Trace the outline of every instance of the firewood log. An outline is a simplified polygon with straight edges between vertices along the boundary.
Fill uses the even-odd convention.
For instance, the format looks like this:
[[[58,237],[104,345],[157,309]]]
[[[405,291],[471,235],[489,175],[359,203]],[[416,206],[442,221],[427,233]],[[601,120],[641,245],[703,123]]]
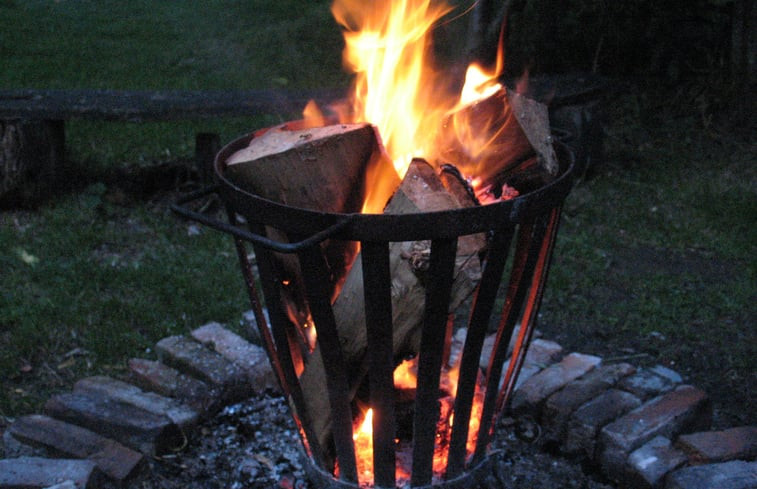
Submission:
[[[266,199],[290,206],[332,213],[360,213],[365,203],[379,209],[383,207],[400,183],[391,162],[380,144],[376,129],[368,124],[340,124],[314,128],[303,128],[299,121],[271,128],[257,133],[248,146],[232,154],[225,163],[224,176],[241,188]],[[290,317],[295,324],[302,325],[309,322],[301,273],[297,259],[294,255],[276,253],[275,257],[282,281],[288,284],[283,290]],[[357,253],[357,243],[329,240],[322,244],[330,274],[330,294],[338,290]],[[288,241],[287,235],[268,226],[267,233],[273,240]],[[368,182],[377,173],[382,174],[382,186]]]
[[[424,274],[427,268],[430,249],[430,241],[390,243],[391,288],[394,356],[397,363],[404,357],[418,352],[425,299]],[[362,261],[359,255],[348,274],[342,290],[333,305],[343,355],[350,368],[353,395],[366,373],[365,359],[367,344],[362,275]],[[473,205],[472,199],[462,199],[465,192],[447,190],[431,166],[423,160],[414,160],[399,188],[385,209],[385,213],[396,214],[441,211]],[[328,446],[331,432],[330,400],[322,394],[326,391],[326,377],[318,346],[309,358],[300,380],[321,446]],[[454,311],[474,290],[480,278],[481,270],[478,256],[487,243],[483,234],[464,236],[459,239],[449,311]],[[453,187],[461,183],[448,182]]]
[[[467,175],[477,177],[480,187],[500,188],[505,184],[517,189],[522,193],[551,181],[557,174],[558,167],[550,136],[547,106],[503,88],[483,100],[470,104],[449,115],[439,135],[439,162],[451,163]]]

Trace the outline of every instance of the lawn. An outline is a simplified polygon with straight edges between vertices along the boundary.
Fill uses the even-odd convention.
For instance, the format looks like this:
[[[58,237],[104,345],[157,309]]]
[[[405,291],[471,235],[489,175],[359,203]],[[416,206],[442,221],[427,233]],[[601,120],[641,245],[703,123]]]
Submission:
[[[753,123],[727,101],[691,87],[653,87],[642,82],[612,81],[620,89],[606,97],[606,155],[577,186],[567,202],[540,323],[543,333],[571,349],[646,364],[663,363],[713,395],[718,424],[757,423],[754,407],[757,300],[757,234],[757,174]],[[242,312],[249,308],[230,239],[192,226],[172,216],[167,205],[187,183],[150,195],[125,195],[112,177],[115,170],[191,160],[194,132],[215,130],[225,142],[244,132],[289,118],[297,114],[262,114],[258,117],[195,123],[102,123],[75,121],[67,125],[68,158],[79,180],[75,192],[63,192],[34,210],[0,210],[0,416],[8,418],[37,410],[52,392],[65,389],[81,376],[99,373],[121,374],[128,357],[150,357],[153,343],[166,335],[183,333],[212,319],[238,328]],[[325,1],[207,1],[201,11],[191,2],[41,1],[0,0],[0,88],[235,89],[344,87],[349,79],[341,70],[341,38]]]

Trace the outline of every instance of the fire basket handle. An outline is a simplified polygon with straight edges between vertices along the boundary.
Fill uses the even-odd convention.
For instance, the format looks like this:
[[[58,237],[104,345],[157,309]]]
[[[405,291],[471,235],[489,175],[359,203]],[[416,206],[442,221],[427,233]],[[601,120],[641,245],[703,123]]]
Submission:
[[[293,253],[320,243],[336,234],[352,222],[353,216],[349,215],[332,225],[300,241],[292,243],[285,243],[273,240],[267,237],[256,234],[249,231],[189,209],[183,205],[219,191],[221,185],[212,185],[185,195],[171,205],[172,211],[187,219],[195,221],[212,228],[249,242],[260,245],[273,251],[284,253]]]

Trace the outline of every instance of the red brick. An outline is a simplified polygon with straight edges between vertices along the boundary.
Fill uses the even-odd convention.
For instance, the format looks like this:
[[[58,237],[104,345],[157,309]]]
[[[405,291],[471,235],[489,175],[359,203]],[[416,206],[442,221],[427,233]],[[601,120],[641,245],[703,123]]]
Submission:
[[[74,386],[74,393],[96,393],[106,397],[132,405],[153,413],[166,416],[178,426],[185,430],[191,429],[199,420],[199,413],[190,407],[174,399],[149,392],[145,392],[131,384],[105,376],[95,376],[79,380]]]
[[[583,375],[598,365],[602,361],[599,357],[577,353],[572,353],[564,357],[561,361],[546,368],[523,383],[513,396],[511,406],[515,414],[536,409],[550,395],[572,381]]]
[[[177,370],[157,361],[141,359],[130,359],[128,365],[131,373],[130,380],[142,388],[159,394],[177,399],[185,403],[203,415],[213,414],[222,407],[220,396],[220,392],[212,388],[207,384],[197,379],[183,374]]]
[[[711,421],[711,409],[708,397],[704,392],[694,387],[686,385],[651,400],[603,428],[600,434],[600,460],[603,472],[609,477],[615,479],[622,475],[623,468],[629,453],[656,436],[660,435],[671,438],[680,433],[693,429],[700,429],[708,427]]]
[[[0,446],[0,458],[38,457],[44,457],[48,455],[43,448],[35,447],[22,442],[12,436],[8,429],[3,434]]]
[[[573,455],[580,455],[590,460],[594,459],[595,455],[596,439],[601,428],[621,416],[641,405],[641,401],[637,397],[630,393],[616,389],[611,389],[599,395],[581,406],[572,414],[567,426],[565,442],[562,446],[562,452]]]
[[[191,336],[197,341],[211,348],[244,370],[247,375],[248,381],[253,387],[255,392],[261,392],[266,389],[279,391],[278,382],[270,365],[267,354],[264,349],[245,340],[238,335],[224,328],[218,323],[213,322],[191,331]]]
[[[674,384],[681,384],[683,381],[683,379],[679,373],[673,370],[661,365],[657,365],[648,369],[653,373],[660,376],[668,379]]]
[[[646,400],[672,390],[676,385],[670,377],[662,375],[650,369],[643,369],[638,371],[634,374],[624,378],[618,383],[618,387],[631,393],[642,400]]]
[[[681,435],[676,442],[676,446],[688,454],[691,462],[697,464],[706,464],[718,462],[722,462],[739,459],[744,460],[751,460],[757,457],[757,427],[751,426],[743,426],[720,431],[701,432],[692,434]]]
[[[665,489],[757,489],[757,462],[735,461],[730,461],[725,463],[711,464],[682,468],[670,474],[666,479]]]
[[[246,375],[242,369],[218,353],[191,339],[181,336],[172,336],[160,340],[156,345],[156,350],[162,362],[177,369],[181,372],[199,379],[220,390],[222,398],[224,404],[237,402],[253,394],[252,387],[247,383]]]
[[[529,363],[543,368],[559,360],[562,356],[563,350],[562,346],[552,341],[536,338],[531,341],[528,350],[524,364]],[[491,353],[496,335],[490,335],[485,339],[479,364],[482,369],[487,369]],[[508,356],[512,353],[516,333],[514,333],[508,347]]]
[[[0,460],[0,489],[22,489],[45,488],[59,484],[69,480],[74,482],[79,489],[96,489],[104,486],[104,476],[95,463],[89,460],[52,459],[37,457],[21,457],[17,458]]]
[[[145,473],[147,469],[147,464],[143,455],[120,444],[86,429],[41,415],[32,415],[18,418],[8,430],[8,434],[22,443],[35,447],[44,448],[47,454],[56,457],[67,457],[88,459],[94,462],[103,473],[113,480],[122,483],[130,481]]]
[[[617,364],[603,365],[596,368],[585,375],[569,383],[565,387],[551,395],[547,400],[541,414],[541,420],[544,431],[542,439],[547,442],[558,442],[564,439],[566,426],[572,413],[579,407],[613,386],[622,378],[633,373],[636,368],[626,362]]]
[[[628,459],[627,471],[621,482],[624,487],[631,487],[641,489],[655,489],[661,487],[666,474],[686,464],[687,458],[683,452],[674,448],[668,438],[657,436],[631,453]]]
[[[56,395],[49,399],[45,405],[45,412],[54,418],[86,428],[149,455],[161,454],[181,446],[186,441],[179,428],[166,416],[158,415],[134,406],[93,394],[81,394],[68,393]]]

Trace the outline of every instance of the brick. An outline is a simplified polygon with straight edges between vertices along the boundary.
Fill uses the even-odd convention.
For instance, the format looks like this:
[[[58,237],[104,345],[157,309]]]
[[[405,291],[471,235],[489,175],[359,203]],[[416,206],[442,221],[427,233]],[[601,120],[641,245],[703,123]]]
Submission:
[[[181,373],[175,369],[157,361],[134,358],[129,360],[128,364],[130,371],[130,380],[143,389],[155,392],[162,395],[178,399],[191,407],[203,415],[208,415],[217,412],[222,406],[220,395],[220,391],[199,380]]]
[[[665,489],[757,489],[757,462],[735,461],[730,461],[722,463],[703,465],[683,468],[671,473],[666,479]]]
[[[627,363],[617,363],[619,364],[601,365],[585,375],[571,382],[548,398],[541,413],[541,420],[543,431],[543,440],[547,442],[558,442],[564,439],[566,427],[572,413],[579,407],[613,386],[622,378],[635,372],[635,367]]]
[[[552,341],[540,339],[540,335],[539,331],[535,331],[534,336],[530,344],[524,364],[531,363],[539,365],[543,368],[557,361],[561,358],[563,350],[562,346]],[[496,335],[486,336],[483,346],[479,364],[481,369],[487,370]],[[509,356],[513,350],[518,328],[516,328],[508,345],[508,350],[507,355]]]
[[[519,373],[514,387],[514,391],[516,391],[527,381],[532,377],[542,371],[544,367],[531,363],[524,363]],[[504,377],[506,370],[508,366],[508,363],[505,363],[500,385],[504,382]]]
[[[610,478],[617,478],[622,472],[624,464],[630,452],[658,435],[672,438],[681,432],[708,427],[711,421],[711,408],[708,397],[703,391],[685,384],[640,406],[602,429],[600,435],[600,460],[603,472]]]
[[[242,369],[218,353],[191,339],[181,336],[172,336],[160,340],[156,345],[156,350],[161,361],[188,375],[195,377],[218,389],[225,404],[239,401],[253,395],[252,387],[246,382],[246,375]]]
[[[673,447],[670,440],[661,436],[654,438],[634,451],[629,455],[626,475],[622,478],[621,482],[624,487],[631,487],[641,489],[656,489],[662,486],[665,475],[685,464],[687,460],[685,453]]]
[[[44,489],[79,489],[74,481],[70,480],[65,481],[46,488]]]
[[[598,365],[602,361],[599,357],[577,353],[572,353],[564,357],[561,361],[546,368],[523,383],[513,396],[511,405],[514,412],[519,413],[535,409],[550,395],[572,381],[583,375]]]
[[[279,391],[279,385],[264,349],[247,341],[238,335],[224,328],[218,323],[213,322],[191,331],[191,336],[197,341],[209,347],[243,369],[247,376],[247,380],[256,392],[261,392],[267,389]]]
[[[706,464],[740,459],[745,460],[751,460],[757,457],[757,426],[744,426],[724,430],[694,433],[680,436],[676,442],[676,446],[688,454],[691,464]]]
[[[565,441],[561,448],[563,452],[573,455],[580,455],[590,460],[594,459],[595,455],[596,439],[601,428],[621,416],[641,405],[641,400],[630,393],[616,389],[610,389],[579,407],[571,416],[566,429]]]
[[[20,441],[11,435],[8,429],[3,433],[2,440],[4,447],[4,453],[2,458],[36,457],[45,457],[47,454],[44,448],[34,447]]]
[[[108,398],[135,406],[155,414],[164,415],[182,429],[189,430],[199,422],[199,413],[187,405],[180,403],[174,399],[149,392],[145,392],[131,384],[105,376],[95,376],[79,380],[74,386],[74,393],[92,393],[101,395]]]
[[[120,444],[86,429],[42,415],[31,415],[18,418],[8,430],[8,434],[19,441],[30,446],[44,448],[47,454],[56,457],[84,458],[93,461],[103,473],[113,480],[122,483],[134,480],[147,471],[147,464],[143,455]]]
[[[258,345],[262,345],[263,343],[255,314],[253,310],[249,310],[244,312],[240,321],[240,324],[244,329],[250,341]],[[267,309],[263,307],[263,313],[266,319],[267,324],[270,324],[270,320]]]
[[[185,444],[185,439],[177,425],[164,415],[158,415],[132,405],[93,394],[65,393],[50,398],[45,405],[45,412],[52,417],[89,429],[148,455],[160,455]]]
[[[563,350],[561,346],[554,342],[546,340],[537,339],[532,341],[530,345],[519,373],[513,390],[516,391],[529,379],[541,371],[546,367],[553,364],[561,358]],[[503,384],[510,360],[509,359],[504,362],[500,382],[500,386]],[[488,368],[488,352],[487,354],[487,360],[485,364],[482,357],[480,364],[484,370]]]
[[[631,393],[642,400],[646,400],[672,390],[676,385],[669,377],[660,375],[649,369],[642,369],[633,374],[623,379],[618,383],[618,387]]]
[[[674,384],[682,384],[683,380],[682,376],[677,372],[661,365],[656,365],[648,370],[657,375],[668,379]]]
[[[104,476],[97,467],[95,463],[89,460],[57,459],[52,459],[37,457],[20,457],[0,460],[0,489],[22,489],[45,488],[69,481],[73,481],[78,489],[93,489],[101,487],[104,483]]]

